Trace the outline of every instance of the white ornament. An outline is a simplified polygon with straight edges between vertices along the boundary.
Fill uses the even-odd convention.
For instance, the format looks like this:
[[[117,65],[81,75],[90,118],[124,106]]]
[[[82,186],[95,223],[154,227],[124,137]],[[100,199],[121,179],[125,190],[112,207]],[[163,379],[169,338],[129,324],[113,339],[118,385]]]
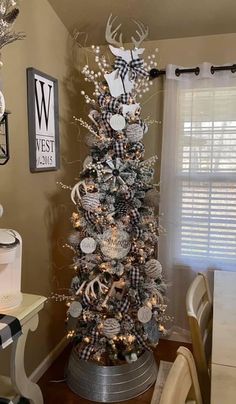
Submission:
[[[136,361],[137,361],[138,358],[136,353],[132,352],[134,353],[132,353],[129,355],[125,355],[125,360],[126,358],[127,363],[132,363]]]
[[[68,310],[68,313],[74,318],[78,318],[82,312],[82,306],[80,302],[76,301],[72,302]]]
[[[4,114],[5,110],[5,100],[2,92],[0,90],[0,120]]]
[[[152,279],[156,279],[161,276],[162,271],[162,267],[159,261],[155,259],[150,259],[150,260],[146,262],[145,267],[145,272],[148,277]]]
[[[140,141],[143,137],[143,131],[142,127],[138,124],[131,124],[127,126],[126,131],[126,135],[128,140],[132,143],[132,142],[136,142]]]
[[[125,118],[122,115],[118,114],[114,114],[110,119],[110,125],[114,130],[119,131],[120,131],[125,128],[126,124]]]
[[[121,230],[113,228],[110,230],[106,230],[100,238],[100,247],[103,254],[108,257],[112,259],[121,259],[125,257],[128,253],[130,249],[131,246],[130,241],[130,237],[128,233],[122,230]]]
[[[107,337],[108,338],[112,338],[117,335],[120,331],[120,323],[114,318],[109,318],[105,320],[103,324],[103,335]]]
[[[93,253],[96,249],[96,245],[97,245],[96,241],[91,237],[87,237],[83,239],[80,244],[80,247],[83,252],[87,254]]]
[[[3,207],[0,203],[0,217],[2,217],[3,213]]]
[[[143,323],[146,323],[150,321],[152,317],[152,311],[149,307],[145,306],[141,307],[138,311],[137,316],[138,316],[138,320]]]

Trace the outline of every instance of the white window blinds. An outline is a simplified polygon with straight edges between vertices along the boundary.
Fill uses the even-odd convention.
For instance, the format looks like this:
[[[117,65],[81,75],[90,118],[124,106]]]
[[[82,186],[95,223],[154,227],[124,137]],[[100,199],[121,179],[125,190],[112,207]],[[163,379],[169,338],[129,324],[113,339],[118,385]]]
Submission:
[[[177,162],[176,179],[177,189],[176,212],[179,217],[179,228],[175,245],[176,257],[179,262],[188,263],[188,259],[193,260],[205,260],[215,266],[219,266],[219,259],[222,267],[226,267],[231,264],[236,266],[236,87],[222,87],[210,88],[204,87],[202,88],[184,88],[178,90],[177,133]]]

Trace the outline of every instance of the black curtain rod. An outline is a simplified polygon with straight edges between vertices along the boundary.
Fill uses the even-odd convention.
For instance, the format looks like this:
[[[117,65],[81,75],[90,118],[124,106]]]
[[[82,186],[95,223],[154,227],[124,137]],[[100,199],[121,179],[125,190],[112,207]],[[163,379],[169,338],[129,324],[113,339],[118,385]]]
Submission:
[[[232,73],[236,73],[236,64],[234,64],[230,66],[211,66],[211,73],[213,74],[217,71],[229,71],[229,69]],[[194,67],[196,68],[190,68],[182,69],[176,68],[175,73],[176,76],[180,76],[181,74],[190,73],[195,73],[195,75],[199,75],[200,71],[200,68],[198,67]],[[149,73],[150,75],[150,79],[153,79],[161,76],[166,74],[166,71],[163,69],[158,70],[160,69],[152,68]]]

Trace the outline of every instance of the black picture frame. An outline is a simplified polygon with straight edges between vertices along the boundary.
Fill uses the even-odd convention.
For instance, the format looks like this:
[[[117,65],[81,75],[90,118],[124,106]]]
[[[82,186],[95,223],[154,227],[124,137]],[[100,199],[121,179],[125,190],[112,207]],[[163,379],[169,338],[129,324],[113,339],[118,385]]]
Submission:
[[[60,153],[59,130],[59,116],[58,93],[58,80],[55,78],[32,67],[26,68],[27,78],[28,129],[29,139],[29,159],[30,171],[33,172],[53,171],[60,168]]]

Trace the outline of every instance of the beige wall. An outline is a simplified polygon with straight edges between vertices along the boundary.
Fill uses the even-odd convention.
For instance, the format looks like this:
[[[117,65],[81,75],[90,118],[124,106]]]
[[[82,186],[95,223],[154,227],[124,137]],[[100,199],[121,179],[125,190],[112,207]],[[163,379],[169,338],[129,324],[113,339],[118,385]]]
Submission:
[[[0,222],[1,227],[16,229],[22,235],[23,245],[22,292],[40,294],[48,296],[51,290],[68,285],[73,271],[67,268],[71,260],[71,254],[69,250],[62,248],[70,228],[70,218],[72,207],[68,191],[61,189],[56,182],[60,181],[72,185],[80,167],[80,163],[67,163],[77,160],[83,156],[83,144],[77,140],[77,131],[71,123],[73,114],[78,114],[79,109],[78,90],[78,73],[74,64],[74,56],[72,42],[67,31],[49,4],[46,0],[23,0],[21,4],[21,11],[14,29],[26,32],[26,39],[12,44],[2,50],[2,58],[4,66],[1,72],[4,93],[7,107],[11,112],[9,119],[10,135],[10,161],[4,166],[0,166],[0,202],[4,207],[4,215]],[[27,97],[26,74],[26,67],[33,67],[57,78],[59,83],[60,134],[61,148],[61,169],[54,172],[30,173],[28,154]],[[49,303],[40,316],[40,323],[37,333],[30,335],[26,356],[26,367],[29,373],[35,369],[38,365],[61,339],[65,333],[65,309],[64,304],[53,304]],[[5,357],[4,368],[7,360]]]
[[[78,71],[84,57],[81,52],[79,59],[66,30],[46,0],[23,0],[21,4],[21,12],[16,25],[16,29],[25,31],[27,36],[26,40],[14,43],[2,51],[2,57],[4,64],[1,74],[3,81],[3,86],[8,108],[11,112],[10,119],[10,147],[11,157],[7,165],[0,167],[0,201],[6,210],[1,222],[1,227],[13,228],[19,231],[23,239],[23,257],[22,288],[24,292],[48,295],[57,287],[67,287],[73,271],[67,268],[71,260],[71,253],[62,247],[70,228],[70,217],[72,209],[68,191],[61,189],[55,182],[61,181],[69,185],[73,183],[80,169],[86,150],[82,137],[71,123],[71,119],[74,114],[80,116],[85,114],[86,107],[78,94],[85,86]],[[55,172],[39,173],[32,174],[29,170],[26,83],[26,68],[32,66],[59,79],[60,128],[61,150],[61,169]],[[159,47],[159,67],[164,67],[168,62],[186,66],[193,66],[204,61],[215,63],[235,62],[235,50],[236,34],[206,37],[156,41],[146,43],[148,53]],[[40,317],[40,325],[36,333],[30,336],[27,348],[26,365],[28,372],[34,370],[64,335],[64,304],[47,304]],[[142,99],[144,117],[148,115],[157,120],[161,119],[163,94],[161,80],[157,78],[149,95]],[[161,142],[161,124],[151,125],[145,140],[147,155],[160,154]]]

